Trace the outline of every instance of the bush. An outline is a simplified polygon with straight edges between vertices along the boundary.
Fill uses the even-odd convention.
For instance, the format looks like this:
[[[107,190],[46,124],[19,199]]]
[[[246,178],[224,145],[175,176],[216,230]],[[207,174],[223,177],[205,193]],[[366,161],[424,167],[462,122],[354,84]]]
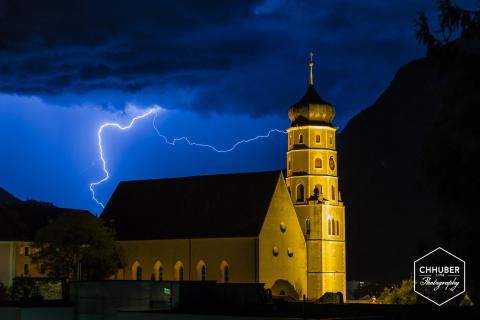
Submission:
[[[336,293],[332,292],[326,292],[324,295],[314,302],[319,303],[326,303],[339,304],[343,303],[343,298],[341,293],[340,292]]]
[[[8,300],[8,289],[1,281],[0,283],[0,301],[3,301]]]
[[[414,284],[413,280],[403,280],[400,287],[392,288],[385,288],[380,297],[379,298],[383,303],[390,304],[397,304],[412,305],[418,303],[417,296],[414,292],[413,288]]]
[[[26,278],[20,277],[14,279],[12,286],[8,289],[11,300],[17,301],[36,300],[43,300],[43,298],[40,294],[39,289],[37,285],[31,278]]]

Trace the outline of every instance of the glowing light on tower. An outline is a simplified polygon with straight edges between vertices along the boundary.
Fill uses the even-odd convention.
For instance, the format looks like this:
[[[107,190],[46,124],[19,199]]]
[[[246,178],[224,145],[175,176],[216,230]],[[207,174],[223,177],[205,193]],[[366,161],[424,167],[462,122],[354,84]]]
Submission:
[[[168,139],[165,135],[161,134],[156,125],[156,120],[158,113],[162,108],[157,107],[146,110],[146,112],[133,118],[127,126],[121,126],[120,124],[111,122],[105,123],[100,126],[97,132],[99,155],[100,160],[102,164],[103,176],[100,180],[90,183],[89,188],[91,192],[93,200],[104,209],[104,204],[96,198],[95,187],[107,181],[110,177],[107,162],[104,156],[102,134],[104,129],[112,127],[123,131],[132,128],[136,122],[153,114],[155,115],[152,123],[155,131],[160,138],[162,138],[165,143],[175,147],[178,142],[184,141],[190,146],[203,148],[207,148],[218,153],[225,153],[234,151],[239,145],[249,143],[261,139],[267,139],[274,133],[279,133],[286,134],[286,131],[277,129],[271,129],[264,135],[260,135],[253,138],[240,140],[233,144],[230,148],[220,149],[212,145],[193,142],[188,137],[174,138],[170,141]]]

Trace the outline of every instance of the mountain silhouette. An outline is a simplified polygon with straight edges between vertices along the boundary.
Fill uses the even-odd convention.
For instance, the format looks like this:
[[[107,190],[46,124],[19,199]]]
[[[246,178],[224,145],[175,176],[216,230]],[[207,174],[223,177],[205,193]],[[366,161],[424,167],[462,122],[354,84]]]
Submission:
[[[375,103],[352,118],[338,137],[340,187],[346,205],[347,249],[347,273],[348,279],[378,281],[408,279],[413,271],[414,260],[440,246],[465,259],[469,270],[480,269],[475,261],[480,261],[479,254],[473,244],[479,240],[477,228],[479,222],[476,198],[480,181],[479,167],[480,133],[477,113],[480,106],[480,40],[461,40],[450,43],[431,55],[411,62],[400,68],[386,90]]]
[[[18,203],[22,202],[21,200],[17,198],[13,195],[1,187],[0,188],[0,203],[10,204],[13,203]]]

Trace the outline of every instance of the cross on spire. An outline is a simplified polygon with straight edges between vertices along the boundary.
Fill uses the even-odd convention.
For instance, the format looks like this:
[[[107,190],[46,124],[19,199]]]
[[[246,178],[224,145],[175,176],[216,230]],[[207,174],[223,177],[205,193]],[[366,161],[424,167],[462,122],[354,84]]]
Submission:
[[[310,61],[309,65],[310,69],[310,79],[309,84],[311,85],[315,84],[313,82],[313,64],[314,66],[313,59],[313,55],[314,55],[312,51],[310,53]]]

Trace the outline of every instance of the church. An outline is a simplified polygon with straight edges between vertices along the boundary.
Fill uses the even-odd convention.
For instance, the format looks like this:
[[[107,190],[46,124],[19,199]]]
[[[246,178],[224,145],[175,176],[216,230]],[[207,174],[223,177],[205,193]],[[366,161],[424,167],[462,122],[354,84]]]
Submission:
[[[310,74],[309,85],[304,96],[287,111],[291,124],[287,131],[286,171],[230,174],[120,182],[100,217],[117,230],[117,237],[124,251],[124,267],[113,277],[118,280],[171,280],[214,281],[224,283],[264,283],[274,296],[284,296],[296,299],[316,300],[327,292],[341,292],[346,298],[345,247],[345,209],[338,186],[336,140],[336,129],[332,124],[336,109],[318,95],[313,83],[313,61],[309,60]]]

